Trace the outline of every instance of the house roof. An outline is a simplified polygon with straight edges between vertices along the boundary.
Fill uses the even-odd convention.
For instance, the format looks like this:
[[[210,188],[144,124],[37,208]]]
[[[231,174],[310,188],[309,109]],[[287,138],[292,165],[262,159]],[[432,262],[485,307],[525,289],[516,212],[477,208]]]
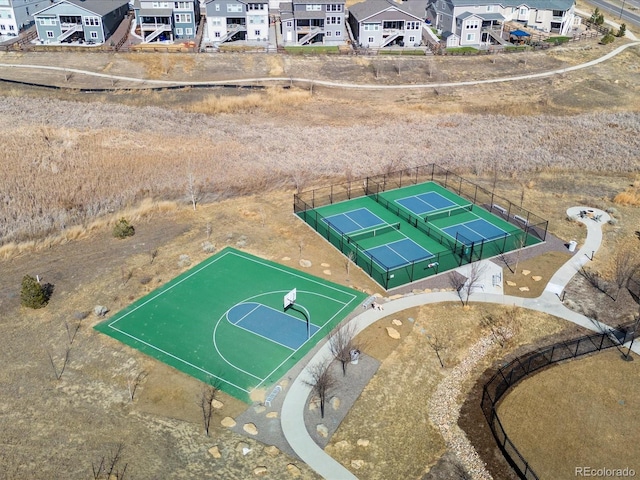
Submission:
[[[129,0],[61,0],[39,11],[34,13],[34,15],[38,15],[61,4],[68,4],[76,6],[88,12],[96,15],[103,16],[121,7],[129,4]]]
[[[397,3],[391,0],[365,0],[364,2],[356,3],[349,8],[349,13],[359,22],[365,21],[369,18],[375,15],[393,8],[399,11],[415,17],[420,20],[422,19],[423,15],[418,15],[413,11],[414,7],[409,8],[404,4]],[[411,2],[415,4],[416,2]]]
[[[533,9],[544,10],[568,10],[575,4],[574,0],[500,0],[496,2],[492,2],[491,0],[449,0],[453,6],[475,6],[498,5],[505,7],[515,7],[526,6]]]

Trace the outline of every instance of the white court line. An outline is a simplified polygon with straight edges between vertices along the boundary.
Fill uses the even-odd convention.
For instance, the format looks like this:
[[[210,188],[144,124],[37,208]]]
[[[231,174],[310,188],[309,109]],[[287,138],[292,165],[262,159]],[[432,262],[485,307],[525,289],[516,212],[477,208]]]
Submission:
[[[227,319],[229,322],[230,323],[237,326],[239,323],[252,313],[259,308],[260,308],[260,304],[257,304],[257,306],[253,308],[253,309],[243,316],[237,321],[236,322],[232,322],[229,318],[228,314],[230,310],[231,309],[227,310]],[[236,306],[237,306],[241,304],[236,304]]]

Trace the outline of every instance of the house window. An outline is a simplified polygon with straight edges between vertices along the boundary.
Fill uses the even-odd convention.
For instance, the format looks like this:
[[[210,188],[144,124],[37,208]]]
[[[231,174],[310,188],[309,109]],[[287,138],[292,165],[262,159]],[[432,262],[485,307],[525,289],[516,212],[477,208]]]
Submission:
[[[4,24],[0,25],[0,30],[4,31],[6,28]]]
[[[475,41],[475,34],[473,33],[468,33],[466,36],[467,43],[468,42],[470,42]]]
[[[335,34],[336,37],[341,37],[341,33],[343,32],[340,31],[336,31]]]
[[[409,38],[409,42],[411,43],[415,43],[415,38],[414,36],[410,36]]]
[[[242,4],[228,4],[227,7],[227,12],[236,13],[242,12]]]
[[[526,8],[521,8],[520,11],[520,15],[526,15],[527,11]]]
[[[183,29],[181,28],[176,28],[175,31],[176,35],[182,35],[183,33]]]
[[[341,12],[342,10],[342,5],[338,4],[328,4],[327,7],[327,11],[330,12]]]
[[[50,38],[54,38],[54,32],[52,31],[47,31],[46,34],[47,32],[47,37]]]
[[[368,37],[368,43],[370,44],[374,42],[374,37]]]
[[[320,11],[322,10],[321,5],[308,4],[307,6],[306,4],[306,11]]]
[[[493,12],[494,8],[494,6],[492,5],[487,5],[486,10],[488,12]]]
[[[100,21],[99,17],[84,17],[84,24],[87,26],[98,26]]]
[[[169,2],[152,2],[152,8],[169,8]]]
[[[191,28],[186,28],[185,30],[185,34],[188,35],[193,35],[193,29]]]
[[[220,11],[220,5],[218,4],[215,5],[215,10],[218,11]]]
[[[380,28],[380,24],[364,24],[364,30],[367,31],[378,31]]]
[[[15,29],[14,25],[10,25],[9,28],[10,31],[14,31]]]
[[[221,32],[217,31],[214,33],[214,37],[216,38],[220,38],[221,36]]]
[[[186,10],[189,9],[188,4],[187,2],[174,2],[174,9]]]
[[[219,17],[215,17],[211,18],[211,25],[214,26],[221,26],[222,24],[222,19]]]
[[[326,31],[325,34],[326,37],[330,37],[331,35],[331,31]]]
[[[261,35],[261,31],[258,29],[259,30],[254,30],[254,35],[258,37]]]
[[[552,16],[553,15],[555,17],[562,17],[564,14],[564,12],[560,10],[553,10]]]
[[[251,10],[264,10],[264,4],[259,4],[251,3],[248,5],[248,9]]]
[[[286,26],[288,27],[292,27],[292,21],[287,21],[287,22]]]
[[[93,39],[97,39],[98,37],[98,32],[94,31],[91,31],[90,33],[90,37]]]
[[[327,17],[327,23],[330,24],[341,24],[341,17],[337,17],[331,16],[333,17]]]
[[[177,14],[175,15],[176,23],[191,23],[191,14]]]
[[[420,22],[414,21],[408,21],[410,22],[406,22],[406,30],[416,30],[420,29]]]
[[[467,22],[466,27],[468,29],[477,29],[478,27],[478,22],[474,20],[474,21]]]

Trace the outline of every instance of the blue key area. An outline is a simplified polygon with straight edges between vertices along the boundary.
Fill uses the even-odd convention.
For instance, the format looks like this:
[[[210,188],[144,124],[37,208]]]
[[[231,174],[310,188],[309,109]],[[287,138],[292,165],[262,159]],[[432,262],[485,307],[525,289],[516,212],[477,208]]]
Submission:
[[[307,321],[261,304],[253,302],[237,304],[227,312],[227,320],[236,326],[296,351],[307,341]],[[308,330],[311,336],[320,329],[311,323]]]

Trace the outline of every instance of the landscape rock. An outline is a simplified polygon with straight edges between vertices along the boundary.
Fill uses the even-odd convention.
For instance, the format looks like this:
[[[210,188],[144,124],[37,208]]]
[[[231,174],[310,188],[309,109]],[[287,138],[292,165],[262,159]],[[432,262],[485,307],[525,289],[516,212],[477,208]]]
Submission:
[[[312,266],[312,262],[310,260],[300,259],[299,264],[301,267],[305,267],[308,268]]]
[[[517,285],[516,282],[510,281],[506,281],[506,284],[509,286],[515,287]]]
[[[530,270],[525,270],[527,269],[523,270],[522,271],[522,275],[527,276],[531,273]]]
[[[183,267],[189,266],[191,264],[191,260],[189,256],[190,255],[184,254],[179,255],[178,266],[182,268]]]
[[[541,276],[532,276],[531,278],[535,281],[537,282],[543,279],[542,278]]]
[[[216,399],[213,399],[211,403],[212,407],[215,409],[220,409],[224,407],[224,403]]]
[[[519,287],[519,290],[524,292],[526,291],[530,291],[529,287],[525,286],[521,287]]]
[[[324,272],[323,273],[326,275],[330,275],[332,274],[331,271],[332,270],[326,269],[322,271]]]
[[[364,460],[358,459],[351,461],[351,466],[355,469],[359,469],[363,467],[365,463]]]
[[[243,452],[246,450],[249,450],[248,445],[247,443],[243,442],[239,442],[236,446],[236,451],[245,454],[247,454]]]
[[[395,328],[391,327],[386,327],[386,329],[388,336],[394,339],[399,339],[401,338],[399,333]]]
[[[267,418],[278,418],[278,412],[276,411],[271,411],[273,412],[268,412],[266,415]]]
[[[280,259],[283,261],[287,261],[291,260],[291,258],[287,256],[285,256]]]
[[[328,437],[328,429],[325,425],[321,424],[318,424],[316,428],[317,432],[321,437],[326,438]]]
[[[335,448],[340,449],[345,449],[349,447],[349,442],[345,440],[341,440],[343,441],[340,441],[335,444]]]
[[[207,451],[215,458],[221,458],[221,454],[218,446],[215,446],[211,448]]]
[[[280,450],[275,446],[272,445],[265,448],[265,453],[266,453],[270,456],[274,457],[280,454]]]
[[[253,407],[255,408],[254,409],[255,413],[262,413],[266,411],[266,407],[262,405],[257,405]]]
[[[231,428],[235,427],[236,423],[234,419],[230,417],[226,417],[221,420],[221,425],[225,427]]]
[[[330,403],[331,407],[335,410],[338,410],[340,406],[340,399],[337,397],[332,397],[330,401]]]
[[[256,425],[252,423],[248,423],[243,426],[243,430],[251,435],[257,435],[258,433],[258,431]]]
[[[295,465],[290,463],[290,464],[287,465],[287,469],[290,474],[294,477],[298,477],[302,474],[300,469]]]
[[[94,307],[94,314],[99,317],[104,317],[109,310],[104,306],[98,305]]]
[[[254,468],[253,472],[255,476],[262,476],[266,474],[267,472],[267,468],[264,466],[259,466],[255,468]]]
[[[368,439],[358,439],[357,441],[357,445],[360,446],[365,447],[369,446],[370,442]]]
[[[321,266],[325,268],[331,267],[330,266],[330,264],[326,263],[321,263]]]
[[[401,321],[397,319],[393,319],[392,322],[393,324],[397,326],[401,326],[402,325],[402,321]]]

